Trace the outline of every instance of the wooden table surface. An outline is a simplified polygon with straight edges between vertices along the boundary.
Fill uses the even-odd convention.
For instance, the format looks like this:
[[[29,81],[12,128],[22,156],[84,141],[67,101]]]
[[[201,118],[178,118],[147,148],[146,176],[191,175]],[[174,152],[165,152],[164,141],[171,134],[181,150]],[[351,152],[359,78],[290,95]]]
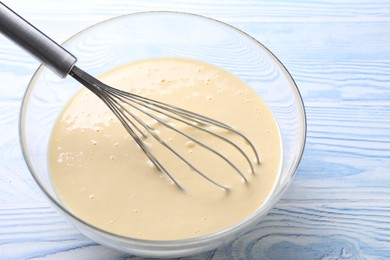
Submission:
[[[225,247],[191,258],[196,259],[390,259],[390,1],[355,0],[290,1],[220,0],[161,1],[51,0],[4,0],[5,4],[11,7],[57,41],[61,42],[82,29],[95,23],[122,14],[154,10],[184,11],[209,16],[231,24],[246,32],[263,43],[280,58],[297,82],[306,106],[308,128],[306,149],[294,180],[281,200],[256,228]],[[133,257],[99,245],[82,235],[52,208],[33,180],[24,161],[19,143],[18,126],[20,105],[28,83],[39,63],[0,35],[0,259],[123,259]]]

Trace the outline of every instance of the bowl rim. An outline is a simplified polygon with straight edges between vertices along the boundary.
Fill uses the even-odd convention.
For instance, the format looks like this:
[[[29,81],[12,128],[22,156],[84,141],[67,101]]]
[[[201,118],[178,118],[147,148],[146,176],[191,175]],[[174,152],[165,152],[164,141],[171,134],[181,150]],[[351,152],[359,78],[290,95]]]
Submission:
[[[232,235],[246,230],[245,228],[255,223],[263,214],[259,215],[256,211],[238,223],[225,229],[212,233],[200,236],[182,239],[168,240],[154,240],[134,238],[110,232],[95,226],[87,222],[80,218],[61,204],[47,192],[41,181],[37,178],[25,147],[26,140],[23,128],[26,107],[33,88],[35,79],[39,77],[46,66],[40,65],[31,78],[22,100],[19,118],[19,141],[21,145],[22,153],[30,173],[38,186],[48,199],[52,203],[64,213],[67,217],[75,220],[91,229],[96,230],[106,235],[130,242],[141,247],[144,246],[152,246],[157,249],[172,248],[176,247],[182,249],[183,246],[201,243],[206,243],[228,234]],[[297,169],[302,158],[305,146],[307,133],[307,121],[304,102],[301,94],[295,81],[290,73],[277,56],[258,40],[241,30],[229,24],[213,18],[193,13],[177,11],[144,11],[125,14],[107,19],[94,24],[87,27],[73,35],[61,44],[62,45],[77,39],[81,35],[88,31],[117,20],[140,15],[151,15],[155,14],[191,16],[196,19],[203,19],[226,27],[231,30],[235,31],[247,38],[267,52],[268,55],[273,58],[275,62],[285,74],[291,82],[292,89],[300,111],[299,111],[303,119],[301,123],[301,131],[302,135],[298,157],[295,161],[291,176],[285,182],[278,190],[273,190],[275,196],[280,198],[290,183],[296,173]],[[269,197],[261,208],[264,214],[275,205],[278,199],[271,203]]]

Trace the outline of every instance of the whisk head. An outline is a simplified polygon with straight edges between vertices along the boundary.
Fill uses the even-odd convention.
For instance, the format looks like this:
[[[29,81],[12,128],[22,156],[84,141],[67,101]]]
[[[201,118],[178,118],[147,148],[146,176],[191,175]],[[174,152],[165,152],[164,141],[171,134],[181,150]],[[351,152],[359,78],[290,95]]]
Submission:
[[[146,122],[145,118],[151,119],[190,141],[202,147],[219,158],[224,161],[247,183],[247,179],[241,169],[224,155],[222,151],[217,150],[198,138],[179,128],[173,122],[186,126],[191,127],[204,134],[218,139],[232,147],[239,153],[246,162],[251,173],[254,173],[254,166],[250,157],[240,146],[217,131],[215,129],[223,130],[240,137],[243,143],[249,146],[253,154],[256,163],[260,164],[259,156],[254,146],[246,136],[228,125],[221,122],[194,112],[141,96],[111,87],[101,82],[77,67],[75,65],[69,74],[81,83],[101,99],[115,115],[127,131],[158,170],[166,174],[179,189],[185,190],[172,174],[165,167],[149,147],[145,144],[145,140],[151,136],[159,143],[194,171],[206,180],[220,188],[227,190],[229,187],[219,183],[211,178],[174,148],[161,137],[158,130],[150,123]]]

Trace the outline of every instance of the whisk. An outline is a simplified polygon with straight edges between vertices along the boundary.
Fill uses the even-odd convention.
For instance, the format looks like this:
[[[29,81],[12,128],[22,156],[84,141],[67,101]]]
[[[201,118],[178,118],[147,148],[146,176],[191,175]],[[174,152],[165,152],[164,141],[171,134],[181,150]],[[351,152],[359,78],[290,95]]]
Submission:
[[[174,106],[138,95],[130,93],[108,86],[82,70],[75,65],[77,58],[60,46],[2,3],[0,3],[0,31],[6,36],[34,56],[63,79],[69,74],[101,99],[115,115],[127,131],[157,169],[167,175],[179,189],[185,190],[171,173],[167,170],[157,157],[145,144],[144,139],[151,136],[194,171],[208,181],[220,188],[228,190],[229,187],[219,183],[208,176],[161,138],[156,130],[139,115],[140,113],[204,148],[224,161],[246,182],[248,181],[241,169],[221,152],[182,130],[172,125],[170,121],[175,121],[193,128],[206,134],[219,139],[236,149],[247,163],[251,173],[254,173],[254,162],[260,164],[259,156],[254,146],[246,136],[233,128],[217,120]],[[222,129],[240,137],[242,141],[241,146],[215,131],[214,128]],[[249,145],[255,160],[253,162],[244,150],[242,144]]]

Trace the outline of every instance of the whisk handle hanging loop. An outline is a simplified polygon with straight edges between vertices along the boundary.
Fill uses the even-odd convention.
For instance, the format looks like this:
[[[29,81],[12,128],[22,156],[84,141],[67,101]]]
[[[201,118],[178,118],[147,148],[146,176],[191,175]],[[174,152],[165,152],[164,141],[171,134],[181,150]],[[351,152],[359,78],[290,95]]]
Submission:
[[[74,56],[29,23],[16,13],[0,2],[0,32],[35,57],[41,62],[47,66],[58,75],[63,78],[66,77],[73,67],[77,60]]]

